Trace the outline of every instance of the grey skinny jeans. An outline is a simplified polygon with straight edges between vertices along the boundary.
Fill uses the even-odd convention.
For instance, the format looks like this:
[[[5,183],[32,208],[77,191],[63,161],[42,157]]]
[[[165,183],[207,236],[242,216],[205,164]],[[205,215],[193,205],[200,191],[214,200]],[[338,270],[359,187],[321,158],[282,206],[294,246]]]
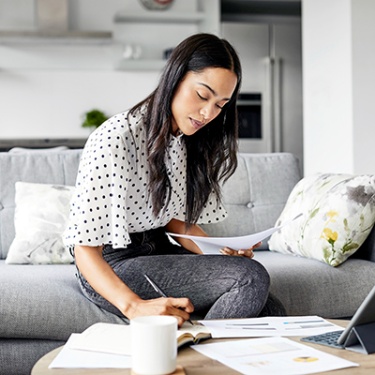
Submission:
[[[168,296],[177,297],[186,297],[190,299],[195,309],[191,317],[197,319],[244,318],[271,315],[285,315],[285,311],[281,303],[275,297],[269,296],[270,277],[264,267],[255,260],[241,257],[214,255],[200,255],[194,254],[180,246],[171,243],[165,232],[164,227],[146,232],[131,234],[132,243],[126,248],[114,249],[109,245],[105,245],[103,251],[103,257],[127,286],[143,299],[152,299],[160,297],[144,277],[144,273],[155,281]],[[91,301],[100,307],[122,317],[122,313],[94,290],[78,270],[78,277],[83,294]]]

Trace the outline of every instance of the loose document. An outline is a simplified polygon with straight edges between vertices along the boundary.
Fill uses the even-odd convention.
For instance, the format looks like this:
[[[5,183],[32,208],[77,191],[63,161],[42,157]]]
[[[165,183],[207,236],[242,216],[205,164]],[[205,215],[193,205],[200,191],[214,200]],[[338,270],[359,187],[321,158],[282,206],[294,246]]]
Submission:
[[[256,375],[267,374],[272,375],[276,374],[281,375],[298,375],[329,371],[343,368],[359,366],[358,364],[326,353],[282,337],[251,339],[228,341],[216,343],[208,343],[203,345],[193,346],[192,348],[200,353],[218,361],[242,374]]]
[[[331,332],[344,329],[342,327],[332,323],[318,316],[288,316],[284,317],[267,317],[242,319],[204,320],[198,321],[208,328],[213,338],[228,338],[251,337],[289,336],[305,336],[316,335],[328,332]]]

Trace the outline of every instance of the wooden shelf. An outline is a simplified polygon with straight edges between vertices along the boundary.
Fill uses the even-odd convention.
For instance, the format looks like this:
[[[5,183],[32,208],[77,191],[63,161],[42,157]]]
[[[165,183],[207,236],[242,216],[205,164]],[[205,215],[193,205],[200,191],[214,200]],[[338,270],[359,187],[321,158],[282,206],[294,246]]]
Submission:
[[[77,149],[83,148],[88,138],[37,138],[33,139],[19,138],[14,138],[12,139],[0,139],[0,152],[6,152],[13,148],[39,149],[45,149],[57,147],[61,146],[65,146],[71,149]]]
[[[127,22],[128,23],[145,22],[152,23],[197,23],[203,21],[205,18],[205,14],[202,12],[173,12],[155,11],[144,13],[137,13],[133,12],[131,13],[123,11],[118,11],[114,18],[114,22],[119,23]]]
[[[113,43],[112,32],[106,31],[64,31],[60,32],[52,31],[39,31],[27,30],[21,31],[0,31],[0,44],[41,44],[108,44]]]
[[[115,67],[115,69],[119,70],[140,71],[158,71],[162,70],[166,62],[166,60],[156,59],[137,59],[131,60],[121,59],[121,61],[120,59]]]

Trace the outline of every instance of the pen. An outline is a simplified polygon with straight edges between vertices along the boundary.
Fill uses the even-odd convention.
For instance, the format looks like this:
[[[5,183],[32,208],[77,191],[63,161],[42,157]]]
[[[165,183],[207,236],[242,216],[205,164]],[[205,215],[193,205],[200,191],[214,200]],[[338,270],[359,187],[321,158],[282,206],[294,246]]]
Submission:
[[[159,295],[165,298],[169,298],[168,297],[157,284],[153,281],[145,274],[144,275],[144,276],[146,279],[151,285]],[[194,325],[190,318],[189,320],[188,318],[188,322],[192,325]]]

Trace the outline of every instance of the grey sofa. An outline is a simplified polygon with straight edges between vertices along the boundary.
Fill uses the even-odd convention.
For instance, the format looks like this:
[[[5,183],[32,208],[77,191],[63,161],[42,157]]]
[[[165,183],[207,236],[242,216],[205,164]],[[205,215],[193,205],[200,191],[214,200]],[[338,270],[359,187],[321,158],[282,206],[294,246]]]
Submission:
[[[56,184],[74,185],[81,150],[66,150],[68,151],[19,153],[0,153],[0,374],[29,374],[34,363],[47,352],[63,344],[72,332],[81,332],[95,322],[125,322],[119,318],[97,307],[83,297],[76,282],[74,265],[7,265],[4,261],[14,236],[15,182],[20,181]],[[255,258],[267,268],[271,276],[271,290],[284,304],[289,315],[310,315],[315,314],[328,318],[350,317],[375,283],[375,241],[374,230],[355,258],[351,258],[336,269],[320,262],[258,249]],[[239,168],[224,188],[224,200],[230,217],[224,222],[204,227],[211,235],[226,236],[246,234],[273,226],[284,206],[289,193],[301,177],[297,160],[292,154],[239,154]]]

